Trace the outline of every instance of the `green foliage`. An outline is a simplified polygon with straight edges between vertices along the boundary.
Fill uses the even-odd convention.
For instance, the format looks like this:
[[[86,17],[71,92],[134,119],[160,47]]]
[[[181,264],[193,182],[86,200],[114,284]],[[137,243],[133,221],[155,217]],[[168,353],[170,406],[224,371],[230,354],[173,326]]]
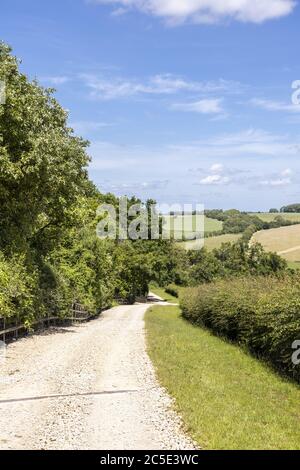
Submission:
[[[267,253],[260,244],[254,244],[250,246],[243,239],[235,243],[226,243],[222,244],[221,248],[209,252],[204,248],[198,251],[192,251],[188,252],[189,265],[187,285],[196,285],[200,283],[208,283],[220,278],[224,278],[232,276],[239,276],[244,274],[259,275],[268,275],[285,271],[287,267],[286,261],[274,253]]]
[[[87,183],[86,167],[89,159],[85,151],[87,143],[74,135],[67,125],[67,113],[53,97],[51,90],[44,89],[35,82],[30,82],[18,69],[18,62],[10,53],[9,47],[0,42],[0,79],[6,83],[6,104],[0,107],[0,230],[1,234],[0,248],[6,252],[11,253],[34,249],[46,255],[55,245],[55,241],[61,228],[66,222],[69,208],[74,204]]]
[[[112,194],[102,195],[87,178],[87,165],[89,161],[86,151],[88,143],[75,135],[67,124],[68,115],[53,96],[53,90],[43,88],[35,81],[31,82],[19,70],[19,63],[7,45],[0,43],[0,79],[6,83],[6,102],[0,110],[0,317],[18,319],[29,327],[37,319],[50,314],[63,317],[68,315],[72,303],[76,301],[84,305],[91,313],[95,313],[110,305],[116,297],[128,302],[134,302],[136,298],[147,294],[149,280],[153,278],[169,283],[176,277],[174,271],[176,264],[172,261],[168,262],[173,245],[169,242],[158,241],[149,246],[138,241],[119,243],[109,240],[100,240],[96,235],[96,226],[100,219],[96,215],[97,207],[102,203],[113,204],[118,215],[119,199]],[[128,206],[141,201],[132,198],[128,200]],[[155,201],[149,201],[144,205],[150,212],[150,204]]]
[[[199,449],[207,450],[236,449],[262,450],[271,449],[275,450],[300,449],[299,405],[300,387],[279,376],[263,363],[240,348],[214,335],[208,329],[196,327],[182,318],[178,307],[162,306],[154,306],[146,314],[146,324],[148,352],[155,366],[159,380],[176,402],[176,407],[183,419],[185,427],[198,445]]]
[[[9,261],[5,260],[4,256],[0,251],[0,317],[8,319],[17,315],[20,320],[25,320],[33,317],[35,310],[35,298],[34,294],[37,288],[37,278],[36,273],[29,273],[26,269],[23,258],[18,257],[14,257]]]
[[[174,297],[177,298],[179,297],[179,291],[178,286],[177,286],[173,284],[169,285],[168,285],[165,290],[166,293],[169,294]]]
[[[270,222],[265,221],[256,215],[251,215],[245,212],[241,212],[234,209],[226,211],[220,210],[211,210],[205,211],[205,215],[223,222],[223,230],[219,234],[236,234],[243,233],[243,239],[246,241],[250,241],[254,233],[258,231],[292,225],[298,222],[286,219],[279,215],[273,220]],[[271,209],[272,213],[279,212],[277,209]],[[217,233],[213,234],[217,235]]]
[[[299,213],[300,211],[300,204],[296,203],[298,204],[293,204],[285,206],[280,209],[280,212],[285,213]]]
[[[300,337],[300,277],[295,275],[282,277],[245,277],[228,280],[220,280],[211,284],[185,290],[181,296],[181,304],[183,315],[186,319],[196,324],[208,327],[217,334],[224,336],[247,347],[251,352],[265,359],[271,363],[278,369],[300,381],[300,370],[292,362],[292,343]]]

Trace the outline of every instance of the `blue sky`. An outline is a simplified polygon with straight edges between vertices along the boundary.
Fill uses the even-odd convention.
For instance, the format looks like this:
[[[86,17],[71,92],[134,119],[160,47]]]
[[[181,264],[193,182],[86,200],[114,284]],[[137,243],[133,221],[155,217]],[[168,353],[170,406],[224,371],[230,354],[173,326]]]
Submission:
[[[292,0],[55,0],[49,2],[34,0],[1,0],[1,38],[12,46],[15,54],[22,59],[22,70],[45,86],[55,86],[57,98],[70,113],[70,123],[78,133],[90,140],[90,176],[101,190],[124,194],[135,194],[143,198],[152,197],[163,203],[204,203],[207,208],[217,207],[262,210],[300,201],[300,105],[292,103],[292,81],[300,80],[299,45],[300,7]]]

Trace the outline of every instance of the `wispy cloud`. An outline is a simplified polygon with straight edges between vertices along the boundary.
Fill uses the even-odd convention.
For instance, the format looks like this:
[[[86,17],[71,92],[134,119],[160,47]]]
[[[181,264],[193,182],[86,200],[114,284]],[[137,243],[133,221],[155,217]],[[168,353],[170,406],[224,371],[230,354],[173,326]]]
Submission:
[[[204,99],[193,102],[183,103],[176,103],[171,106],[171,109],[174,110],[188,112],[193,112],[203,114],[223,114],[224,112],[223,108],[221,104],[223,100],[216,98],[214,99]]]
[[[130,78],[99,76],[91,74],[82,74],[81,77],[87,87],[90,89],[91,97],[101,100],[110,100],[133,97],[140,95],[173,95],[184,92],[189,93],[201,93],[205,94],[217,92],[232,93],[237,93],[241,88],[241,83],[229,81],[222,79],[215,81],[192,81],[175,75],[167,74],[159,74],[143,80]]]
[[[174,25],[183,23],[188,21],[196,23],[216,23],[225,19],[230,18],[237,21],[245,22],[260,23],[288,15],[293,11],[296,5],[296,1],[292,0],[93,0],[94,3],[111,5],[117,8],[122,8],[122,14],[124,10],[136,9],[146,14],[163,18],[170,24]]]
[[[299,142],[288,138],[287,136],[270,133],[259,129],[248,129],[248,130],[230,134],[225,134],[217,135],[211,138],[173,146],[178,152],[187,152],[201,154],[211,158],[228,157],[241,157],[245,156],[262,157],[270,157],[295,156],[299,157],[300,151]]]
[[[273,175],[270,179],[265,179],[260,182],[261,186],[277,187],[284,186],[288,186],[292,184],[292,172],[290,168],[287,168],[277,175]]]
[[[300,105],[296,105],[291,103],[287,103],[278,101],[263,99],[253,98],[255,99],[250,100],[250,104],[258,108],[270,111],[288,112],[293,113],[300,113]]]
[[[105,128],[113,126],[113,124],[111,123],[95,121],[71,121],[69,124],[71,128],[73,128],[76,133],[81,134],[87,134],[91,132],[96,132],[105,129]]]
[[[67,76],[45,76],[47,77],[42,77],[41,76],[40,81],[44,83],[49,84],[56,86],[62,85],[70,81],[70,78]]]
[[[114,192],[121,195],[126,194],[136,194],[137,192],[141,193],[145,191],[162,189],[166,188],[169,183],[169,180],[151,180],[149,181],[136,181],[124,182],[120,183],[111,181],[105,181],[102,183],[100,183],[101,189],[107,192]]]

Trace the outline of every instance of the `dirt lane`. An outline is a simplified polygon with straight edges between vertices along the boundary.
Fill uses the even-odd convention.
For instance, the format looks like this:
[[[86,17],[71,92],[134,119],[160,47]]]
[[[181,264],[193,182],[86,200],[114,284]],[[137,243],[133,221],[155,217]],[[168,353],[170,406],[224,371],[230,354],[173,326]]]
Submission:
[[[16,342],[8,347],[6,361],[0,365],[0,449],[193,449],[192,441],[181,431],[181,421],[172,409],[172,401],[156,381],[154,371],[145,348],[144,315],[149,305],[140,305],[116,307],[106,312],[98,319],[83,325],[54,329]]]

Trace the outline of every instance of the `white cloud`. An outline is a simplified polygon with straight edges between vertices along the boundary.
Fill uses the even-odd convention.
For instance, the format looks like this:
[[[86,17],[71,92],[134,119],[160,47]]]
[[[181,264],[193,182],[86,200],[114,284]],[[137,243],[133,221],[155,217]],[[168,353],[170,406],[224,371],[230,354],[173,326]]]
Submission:
[[[259,99],[255,98],[250,101],[250,104],[254,106],[265,110],[272,111],[279,111],[284,112],[299,113],[300,111],[300,105],[291,104],[282,102],[263,99]]]
[[[100,183],[101,189],[106,192],[114,192],[121,195],[128,194],[137,194],[137,191],[140,192],[152,190],[157,190],[166,188],[169,184],[169,180],[163,180],[145,181],[139,182],[141,181],[124,182],[120,183],[108,180],[110,181],[105,181]]]
[[[216,163],[212,165],[210,169],[212,171],[210,172],[217,173],[222,173],[224,169],[224,166],[222,164]]]
[[[171,106],[171,109],[180,111],[189,112],[194,112],[204,114],[219,114],[224,112],[224,111],[221,105],[222,99],[203,99],[198,101],[187,103],[176,103]]]
[[[282,176],[286,177],[287,176],[291,176],[292,174],[292,170],[289,168],[288,168],[284,170],[283,169]]]
[[[225,174],[225,170],[224,165],[223,165],[219,163],[214,163],[210,168],[210,172],[212,173],[205,177],[200,180],[200,185],[216,185],[227,184],[231,182],[231,178],[229,176]]]
[[[272,178],[265,180],[261,181],[261,185],[266,186],[274,187],[287,186],[291,184],[292,184],[292,180],[291,175],[292,177],[292,170],[289,168],[284,169],[279,175],[273,176]]]
[[[134,8],[148,14],[166,19],[169,23],[176,24],[188,21],[196,23],[215,23],[227,18],[231,18],[238,21],[245,22],[260,23],[287,15],[291,13],[295,7],[296,3],[294,0],[94,0],[94,3],[105,4],[110,4],[118,8],[121,7],[129,10]]]
[[[279,186],[286,186],[291,184],[291,179],[289,178],[279,178],[277,179],[265,180],[260,183],[264,186],[278,187]]]
[[[87,87],[90,88],[92,97],[97,99],[108,100],[131,97],[139,95],[173,95],[181,92],[200,93],[209,93],[218,91],[238,93],[242,85],[237,82],[233,82],[222,79],[212,82],[191,81],[175,75],[167,74],[159,74],[143,80],[136,80],[128,78],[116,77],[110,77],[98,76],[90,74],[83,74],[81,77]]]
[[[230,182],[230,178],[226,176],[223,176],[219,174],[212,174],[214,175],[209,175],[206,177],[200,180],[200,184],[203,185],[212,185],[227,184]]]

